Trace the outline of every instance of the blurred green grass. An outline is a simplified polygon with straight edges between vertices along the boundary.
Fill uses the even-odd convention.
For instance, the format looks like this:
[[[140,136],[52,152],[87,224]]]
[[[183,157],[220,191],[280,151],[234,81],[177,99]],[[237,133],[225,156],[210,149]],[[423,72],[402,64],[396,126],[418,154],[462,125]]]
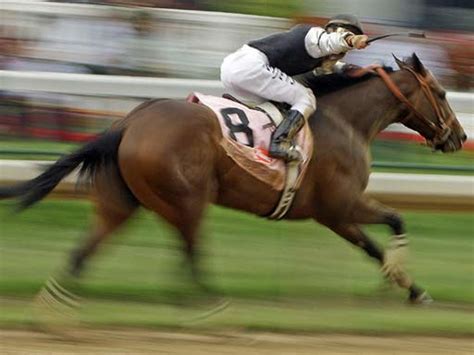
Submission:
[[[417,309],[404,305],[405,293],[397,289],[382,291],[383,282],[376,265],[360,251],[324,228],[312,222],[269,222],[250,215],[214,207],[209,212],[204,228],[202,250],[207,283],[225,297],[233,300],[228,309],[198,325],[205,327],[238,327],[287,331],[400,332],[474,334],[474,245],[473,241],[474,223],[470,213],[405,213],[411,245],[410,270],[415,279],[439,302],[432,307]],[[121,232],[116,235],[90,262],[80,284],[80,294],[87,298],[88,306],[82,315],[87,323],[99,325],[113,324],[125,326],[180,327],[197,311],[191,307],[181,307],[177,304],[193,298],[205,300],[207,296],[198,293],[190,282],[183,266],[179,241],[171,230],[150,213],[142,212]],[[3,299],[0,315],[0,325],[22,324],[29,321],[24,315],[26,302],[38,291],[49,276],[63,269],[69,252],[78,243],[80,234],[86,232],[92,209],[88,202],[71,200],[48,200],[22,214],[13,216],[9,209],[10,203],[0,203],[0,295]],[[381,244],[387,243],[388,231],[381,227],[370,227],[370,231]]]
[[[374,161],[389,162],[411,163],[426,164],[442,166],[461,166],[473,168],[474,166],[474,152],[472,151],[463,150],[455,153],[449,153],[433,152],[427,147],[417,143],[411,143],[395,141],[375,140],[371,146],[372,157]]]
[[[15,159],[38,160],[54,160],[58,159],[60,155],[69,153],[79,146],[77,143],[52,141],[41,139],[30,139],[32,138],[25,139],[14,137],[2,137],[0,140],[0,159]],[[48,152],[48,154],[40,154],[43,152]]]

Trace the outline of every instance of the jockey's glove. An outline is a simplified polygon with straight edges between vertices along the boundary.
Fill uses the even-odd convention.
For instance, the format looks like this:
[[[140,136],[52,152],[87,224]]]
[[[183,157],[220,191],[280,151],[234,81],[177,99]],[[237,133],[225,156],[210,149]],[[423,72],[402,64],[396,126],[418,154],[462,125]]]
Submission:
[[[367,35],[357,35],[349,34],[345,39],[349,46],[358,49],[362,49],[367,47],[368,45],[367,41],[369,39]]]

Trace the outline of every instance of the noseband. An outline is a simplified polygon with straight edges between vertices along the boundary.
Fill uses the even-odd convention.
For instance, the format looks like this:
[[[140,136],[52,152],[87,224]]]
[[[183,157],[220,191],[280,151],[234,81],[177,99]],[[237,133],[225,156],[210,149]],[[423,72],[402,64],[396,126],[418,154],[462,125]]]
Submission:
[[[404,69],[408,70],[417,80],[425,96],[431,105],[436,114],[437,122],[435,123],[430,120],[417,109],[416,105],[412,104],[404,94],[400,90],[384,69],[380,67],[375,68],[377,73],[382,79],[386,85],[393,94],[397,98],[409,108],[411,112],[401,121],[402,123],[407,121],[408,117],[412,114],[427,125],[433,133],[433,138],[428,140],[433,147],[437,145],[445,143],[451,133],[451,128],[449,127],[455,116],[451,113],[446,117],[435,97],[429,84],[426,78],[421,75],[410,68],[406,67]]]

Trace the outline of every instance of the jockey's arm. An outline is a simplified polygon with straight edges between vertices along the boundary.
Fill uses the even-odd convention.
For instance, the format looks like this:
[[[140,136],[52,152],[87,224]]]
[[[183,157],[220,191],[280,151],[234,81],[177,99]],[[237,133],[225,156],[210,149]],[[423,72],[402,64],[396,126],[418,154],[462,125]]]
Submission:
[[[344,53],[352,48],[346,40],[349,36],[354,35],[350,32],[327,32],[322,28],[318,27],[314,27],[310,29],[305,38],[305,46],[309,55],[315,58],[323,57],[334,54]]]
[[[361,49],[367,46],[368,37],[364,35],[355,35],[348,31],[344,31],[328,32],[324,29],[320,27],[313,27],[308,32],[305,38],[305,48],[309,55],[315,58],[325,57],[330,55],[344,53],[354,48]]]

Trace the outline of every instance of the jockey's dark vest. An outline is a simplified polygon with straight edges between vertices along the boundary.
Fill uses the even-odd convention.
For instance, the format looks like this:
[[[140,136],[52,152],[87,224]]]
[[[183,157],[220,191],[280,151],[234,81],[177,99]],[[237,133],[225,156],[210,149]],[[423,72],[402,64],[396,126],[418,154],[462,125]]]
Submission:
[[[305,38],[308,32],[314,26],[307,24],[299,24],[287,31],[274,34],[248,43],[249,46],[258,49],[266,55],[269,61],[270,66],[278,68],[288,75],[292,76],[308,72],[320,66],[326,57],[316,58],[311,57],[306,50],[305,45]]]

